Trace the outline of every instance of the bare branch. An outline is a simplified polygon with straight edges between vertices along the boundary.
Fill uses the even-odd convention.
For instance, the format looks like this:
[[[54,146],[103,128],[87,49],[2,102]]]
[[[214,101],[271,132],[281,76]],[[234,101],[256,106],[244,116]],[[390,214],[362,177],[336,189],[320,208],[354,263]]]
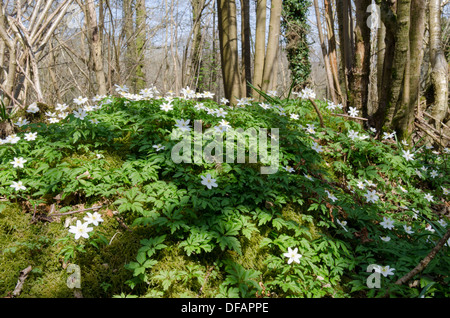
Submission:
[[[437,244],[424,259],[422,259],[418,265],[412,270],[407,274],[396,281],[395,284],[400,285],[401,285],[407,282],[411,279],[416,275],[423,271],[434,258],[436,255],[445,244],[450,237],[450,229],[448,229],[444,236],[443,236]]]

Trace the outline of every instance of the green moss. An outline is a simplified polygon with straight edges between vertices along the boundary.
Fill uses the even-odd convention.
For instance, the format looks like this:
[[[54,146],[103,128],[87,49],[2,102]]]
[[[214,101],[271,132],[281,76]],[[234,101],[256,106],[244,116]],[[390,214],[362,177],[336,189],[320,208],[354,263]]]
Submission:
[[[242,256],[235,252],[229,252],[232,260],[247,269],[253,269],[261,271],[264,269],[265,265],[264,263],[267,257],[267,255],[264,250],[260,248],[261,241],[266,237],[260,233],[253,232],[249,241],[247,238],[242,238],[241,241],[243,241],[241,251],[242,249]]]
[[[67,279],[70,275],[66,270],[67,264],[63,263],[60,253],[62,245],[56,243],[57,239],[67,236],[67,229],[63,226],[65,218],[61,218],[61,222],[44,223],[40,221],[31,224],[31,214],[22,212],[18,205],[8,205],[0,212],[0,245],[2,249],[0,255],[0,295],[4,297],[14,290],[20,271],[31,265],[33,269],[25,281],[20,297],[70,298],[74,296],[74,290],[67,287]],[[131,273],[123,266],[135,258],[137,250],[140,246],[139,242],[142,237],[139,233],[130,232],[118,227],[119,226],[115,219],[104,216],[105,223],[97,229],[108,241],[108,245],[100,244],[98,249],[91,245],[82,239],[74,244],[86,244],[84,253],[77,253],[75,258],[69,261],[81,267],[81,292],[84,297],[110,297],[125,288],[124,282],[132,277]],[[85,215],[79,214],[77,219],[81,219]]]
[[[159,252],[156,258],[159,262],[149,270],[148,274],[150,283],[146,295],[156,295],[157,291],[165,297],[171,298],[188,297],[197,297],[200,290],[207,271],[207,265],[203,264],[202,260],[196,259],[196,257],[188,257],[183,250],[179,248],[177,244],[169,244],[169,246]],[[168,272],[176,274],[171,281],[170,279],[170,287],[164,288],[163,283],[168,283],[167,279],[163,281],[160,276]],[[196,276],[191,273],[195,271],[199,274]]]
[[[317,238],[321,237],[322,230],[319,229],[315,226],[314,221],[308,221],[307,214],[303,214],[301,207],[297,206],[290,205],[286,205],[282,210],[282,215],[285,220],[291,220],[297,223],[301,227],[306,227],[309,231],[313,240],[317,239]]]
[[[57,255],[58,251],[53,245],[55,238],[62,236],[65,232],[60,225],[56,224],[41,223],[39,222],[31,224],[31,214],[25,213],[16,205],[8,205],[0,212],[0,245],[2,248],[0,255],[0,295],[4,297],[14,290],[16,283],[21,271],[31,265],[33,269],[27,278],[23,286],[21,297],[46,297],[44,295],[51,297],[58,297],[58,293],[55,284],[58,284],[54,278],[48,280],[51,284],[41,283],[49,275],[53,277],[58,276],[61,271],[61,264],[59,263]],[[34,288],[35,285],[39,287]]]

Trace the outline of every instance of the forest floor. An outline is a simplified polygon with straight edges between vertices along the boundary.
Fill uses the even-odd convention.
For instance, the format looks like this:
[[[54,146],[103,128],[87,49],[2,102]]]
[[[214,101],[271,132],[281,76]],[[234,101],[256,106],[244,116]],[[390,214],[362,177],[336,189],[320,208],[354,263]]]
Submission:
[[[264,102],[241,100],[237,108],[214,102],[207,93],[196,96],[185,89],[180,97],[159,97],[152,91],[137,95],[120,91],[117,96],[99,97],[92,102],[79,97],[70,105],[47,106],[36,104],[13,118],[16,131],[0,141],[0,296],[29,298],[194,297],[288,298],[319,297],[352,298],[392,297],[450,297],[450,241],[444,245],[422,271],[404,283],[397,282],[419,264],[445,235],[449,227],[449,149],[431,148],[422,139],[415,142],[398,140],[394,132],[384,132],[377,140],[373,129],[364,130],[358,120],[342,116],[341,106],[325,101],[315,100],[324,125],[307,96],[282,100],[266,94]],[[221,161],[220,140],[236,131],[228,153],[233,156]],[[237,159],[241,149],[246,151],[241,163]],[[267,174],[270,163],[276,170]]]

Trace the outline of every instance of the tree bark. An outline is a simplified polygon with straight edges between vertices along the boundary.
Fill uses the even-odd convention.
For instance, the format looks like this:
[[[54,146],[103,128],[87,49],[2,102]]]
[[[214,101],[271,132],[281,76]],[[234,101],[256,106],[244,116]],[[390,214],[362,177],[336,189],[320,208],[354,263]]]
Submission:
[[[371,3],[371,0],[363,0],[359,1],[355,1],[356,15],[355,36],[354,34],[355,44],[355,48],[352,65],[349,76],[349,86],[348,99],[349,105],[351,105],[362,112],[362,117],[367,117],[368,113],[369,83],[370,85],[370,38],[371,32],[367,24],[367,20],[370,15],[367,11],[367,9]]]
[[[255,43],[254,71],[253,78],[253,84],[256,88],[261,89],[262,87],[262,81],[264,69],[264,62],[266,47],[265,49],[266,33],[266,8],[267,4],[266,0],[257,0],[256,13],[256,20]],[[255,100],[259,100],[260,95],[253,91]]]
[[[126,79],[125,83],[119,83],[121,84],[125,84],[130,88],[134,89],[133,76],[134,73],[133,66],[135,59],[135,42],[133,39],[134,30],[133,17],[133,4],[134,0],[123,0],[122,5],[122,24],[122,34],[126,47],[125,51],[124,70],[126,73]]]
[[[380,25],[377,34],[377,92],[379,93],[381,90],[381,85],[383,77],[383,73],[385,54],[386,46],[385,42],[386,32],[386,28],[384,24],[385,23],[380,23]]]
[[[218,0],[217,3],[218,8],[219,36],[222,70],[224,86],[225,96],[230,102],[230,104],[235,104],[237,98],[241,98],[241,84],[239,72],[238,46],[236,12],[236,4],[235,0]]]
[[[385,2],[377,3],[381,5],[381,18],[385,28],[381,31],[384,38],[384,42],[382,46],[384,47],[383,56],[383,62],[378,69],[379,73],[378,78],[378,106],[375,112],[372,116],[369,116],[369,126],[374,127],[380,132],[382,128],[388,103],[391,84],[391,76],[393,64],[393,58],[395,50],[396,15],[394,13],[396,10],[396,3],[389,4]]]
[[[245,97],[251,97],[252,93],[251,87],[247,84],[252,82],[252,76],[251,72],[252,68],[251,63],[251,43],[250,14],[250,5],[249,0],[241,0],[242,15],[241,20],[242,18],[242,27],[243,31],[242,33],[243,37],[242,46],[242,52],[244,67],[244,78],[245,82],[243,86],[244,90],[243,89]]]
[[[345,109],[348,107],[347,94],[349,90],[349,86],[348,77],[352,68],[353,54],[350,30],[350,23],[351,21],[349,15],[349,0],[337,0],[336,4],[338,23],[338,29],[340,46],[341,68],[342,75],[341,77],[344,83],[346,93],[344,95],[345,100],[343,105]]]
[[[147,40],[147,25],[146,21],[147,15],[145,0],[136,0],[136,53],[136,69],[135,73],[136,75],[135,84],[136,90],[140,90],[145,88],[146,84],[146,76],[144,71],[145,57],[145,48]]]
[[[9,97],[9,104],[14,104],[13,113],[19,105],[15,97],[19,96],[23,87],[23,82],[20,80],[16,82],[16,72],[20,69],[23,80],[27,80],[33,87],[35,91],[37,101],[43,102],[44,97],[42,92],[40,80],[38,62],[43,54],[45,48],[68,9],[70,0],[65,0],[60,2],[52,13],[49,13],[52,2],[48,3],[41,9],[42,1],[37,1],[31,9],[30,16],[25,26],[23,20],[22,11],[24,3],[19,2],[14,4],[14,15],[5,15],[5,9],[0,3],[0,35],[8,47],[9,51],[9,67],[6,82],[2,83],[4,93]],[[23,69],[22,65],[27,68]]]
[[[202,86],[201,80],[199,76],[201,61],[201,51],[203,38],[202,34],[201,21],[202,14],[205,4],[205,0],[191,0],[192,14],[192,24],[193,24],[189,38],[189,40],[192,35],[192,39],[191,52],[189,57],[190,63],[187,62],[188,58],[188,54],[190,43],[187,43],[184,54],[183,63],[183,72],[182,77],[183,87],[187,83],[191,83],[195,77],[197,80],[196,86],[198,90],[200,86]]]
[[[319,35],[319,39],[322,51],[322,55],[324,62],[325,68],[328,87],[331,97],[331,98],[334,103],[338,103],[336,92],[334,84],[333,76],[331,68],[330,61],[327,48],[325,44],[325,41],[322,29],[322,25],[320,15],[318,0],[314,0],[314,5],[317,24],[318,31]]]
[[[99,26],[96,13],[95,5],[93,1],[88,1],[85,6],[86,20],[86,25],[88,37],[88,41],[90,50],[90,64],[95,74],[97,82],[97,90],[99,95],[106,95],[107,91],[106,83],[106,79],[103,66],[103,58],[101,36],[99,32]]]
[[[268,38],[267,47],[264,65],[264,70],[262,82],[262,91],[268,92],[267,91],[276,87],[277,80],[277,76],[276,67],[279,44],[279,38],[280,34],[281,22],[282,0],[272,0],[271,3],[270,18]]]
[[[408,70],[409,57],[408,53],[409,49],[410,17],[411,0],[399,0],[397,4],[397,17],[395,37],[395,51],[394,51],[391,77],[390,90],[388,96],[389,98],[385,114],[384,123],[385,130],[391,130],[395,129],[395,124],[393,123],[394,117],[401,103],[403,102],[401,92],[404,82],[410,80],[405,75],[405,70]],[[387,58],[391,58],[388,55]]]
[[[329,0],[324,0],[324,4],[325,14],[327,29],[329,54],[330,66],[333,77],[334,86],[336,91],[337,99],[340,103],[344,103],[344,101],[340,85],[339,76],[337,57],[337,49],[336,38],[334,28],[335,23],[334,22],[334,16],[332,6]]]
[[[442,47],[441,32],[441,21],[440,0],[430,0],[429,5],[430,44],[430,59],[432,71],[431,72],[431,84],[433,88],[434,99],[431,111],[432,116],[437,119],[434,124],[437,129],[440,130],[440,122],[443,122],[448,112],[448,98],[449,93],[448,89],[449,75],[448,64]]]
[[[420,86],[421,68],[424,54],[423,43],[426,21],[426,3],[422,0],[411,0],[411,25],[409,35],[410,44],[409,45],[409,56],[407,60],[407,66],[405,74],[402,103],[401,108],[397,111],[398,113],[394,119],[395,128],[400,139],[408,139],[412,133],[414,128],[415,112],[418,104],[420,92]]]

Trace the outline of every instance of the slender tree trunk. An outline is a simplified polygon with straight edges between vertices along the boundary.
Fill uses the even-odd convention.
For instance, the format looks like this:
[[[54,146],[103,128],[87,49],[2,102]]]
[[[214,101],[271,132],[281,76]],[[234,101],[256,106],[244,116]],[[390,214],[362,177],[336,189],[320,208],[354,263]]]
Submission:
[[[379,81],[378,88],[378,106],[373,116],[369,116],[369,125],[376,128],[380,132],[382,128],[389,99],[389,93],[391,86],[391,77],[393,65],[393,58],[395,50],[395,31],[397,27],[396,20],[394,12],[396,11],[396,2],[392,6],[382,1],[381,6],[381,18],[384,25],[384,30],[381,31],[384,36],[383,48],[384,46],[382,68],[377,71],[379,71],[378,80]]]
[[[398,114],[393,122],[398,122],[396,128],[399,138],[406,139],[412,134],[414,127],[415,113],[418,104],[420,92],[420,86],[421,68],[424,54],[423,45],[426,17],[426,3],[422,0],[411,0],[411,25],[409,35],[410,40],[409,57],[407,60],[407,72],[405,72],[405,78],[403,92],[403,103],[402,108],[398,110]],[[407,80],[409,76],[409,81]]]
[[[176,8],[178,4],[178,0],[172,0],[170,10],[170,26],[171,32],[170,51],[171,51],[173,67],[175,91],[178,93],[180,89],[180,84],[178,58],[178,47],[177,43],[178,39],[177,26],[174,13]]]
[[[434,99],[431,111],[432,116],[438,120],[435,123],[435,128],[439,130],[441,126],[440,122],[443,122],[448,112],[448,98],[449,93],[448,89],[449,75],[448,64],[442,47],[441,32],[441,25],[440,0],[430,0],[429,5],[430,44],[430,59],[432,71],[431,72],[431,84],[433,88],[434,95]]]
[[[146,21],[147,15],[145,0],[136,0],[136,64],[137,62],[135,74],[136,73],[135,85],[137,90],[140,90],[146,88],[146,76],[144,71],[145,57],[145,48],[147,41],[147,25]]]
[[[53,48],[52,42],[50,40],[49,45],[49,62],[48,68],[49,76],[51,80],[53,86],[51,89],[52,100],[50,101],[54,104],[56,104],[56,102],[62,101],[62,98],[60,90],[60,84],[57,80],[55,72],[56,64],[56,59]],[[25,95],[26,97],[26,92]]]
[[[0,35],[2,39],[8,50],[8,66],[7,71],[3,85],[2,89],[4,92],[4,100],[5,106],[9,106],[14,103],[13,95],[17,70],[16,54],[18,47],[15,39],[11,39],[8,35],[6,29],[6,18],[4,14],[2,2],[0,2]]]
[[[411,0],[400,0],[397,4],[397,18],[395,38],[395,51],[394,51],[392,68],[390,90],[388,95],[389,99],[386,110],[384,121],[385,130],[395,130],[393,120],[395,115],[402,101],[401,91],[404,86],[404,81],[409,79],[405,73],[409,62],[409,54],[408,56],[409,47],[410,15]]]
[[[183,65],[184,70],[182,75],[183,79],[183,84],[192,82],[194,78],[197,78],[197,83],[196,85],[197,91],[201,85],[202,87],[202,79],[199,78],[199,74],[201,61],[201,51],[203,38],[202,34],[201,21],[202,14],[205,3],[205,0],[191,0],[192,14],[192,24],[193,24],[191,32],[192,38],[191,52],[189,57],[190,63],[187,62],[190,43],[187,44],[185,48],[185,57]]]
[[[97,82],[98,89],[97,90],[99,95],[106,95],[107,91],[106,83],[106,79],[103,66],[103,58],[101,36],[99,32],[99,26],[96,13],[95,5],[93,1],[88,1],[85,8],[86,16],[86,23],[90,53],[90,58],[91,60],[89,64],[91,65],[92,69],[95,73]]]
[[[251,69],[252,71],[251,62],[251,43],[250,14],[250,5],[249,0],[241,0],[242,15],[241,20],[242,18],[242,26],[243,31],[242,33],[243,37],[242,46],[242,53],[244,65],[244,80],[245,82],[243,86],[244,88],[244,95],[248,97],[252,95],[251,87],[246,83],[252,83],[252,78]]]
[[[352,64],[353,66],[349,75],[349,87],[348,98],[349,104],[362,112],[363,117],[367,117],[368,113],[368,108],[367,110],[369,94],[370,74],[370,30],[367,24],[367,20],[369,17],[369,13],[367,13],[367,9],[371,3],[371,0],[363,0],[359,1],[355,1],[356,15],[355,36],[354,34],[355,44],[355,50],[353,55],[354,59]]]
[[[218,9],[219,35],[222,70],[224,85],[225,97],[230,100],[230,104],[235,104],[237,98],[241,98],[241,84],[239,72],[238,45],[236,13],[236,4],[235,0],[217,0]]]
[[[123,77],[127,80],[121,84],[125,84],[134,90],[134,85],[133,81],[134,77],[133,65],[135,60],[135,42],[133,39],[134,30],[133,19],[133,4],[134,0],[123,0],[122,4],[123,20],[122,30],[126,47],[125,53],[124,70],[126,72]]]
[[[380,25],[377,34],[377,92],[381,92],[381,86],[383,75],[384,62],[386,46],[385,44],[386,30],[384,23],[380,23]]]
[[[261,89],[262,87],[262,81],[264,69],[265,48],[266,34],[266,0],[257,0],[256,15],[256,21],[255,44],[254,71],[253,78],[253,84],[256,88]],[[254,92],[254,98],[259,101],[259,95]]]
[[[349,0],[337,0],[336,4],[338,23],[339,28],[338,28],[340,47],[341,67],[342,77],[346,93],[347,95],[349,91],[349,84],[348,77],[351,71],[353,58],[352,42],[351,29],[350,25],[351,21],[349,15]],[[348,106],[347,96],[344,95],[345,100],[343,105],[346,109]]]
[[[262,91],[268,91],[270,87],[274,87],[277,82],[276,66],[277,60],[276,60],[278,52],[279,44],[279,38],[280,34],[281,22],[282,0],[272,0],[271,3],[270,18],[268,40],[266,53],[264,65],[264,70],[262,82]]]
[[[333,77],[327,47],[326,49],[325,41],[322,29],[322,25],[320,15],[318,0],[314,0],[314,5],[317,24],[319,35],[319,39],[322,51],[322,54],[325,66],[326,75],[328,86],[330,92],[331,98],[334,103],[338,103]]]
[[[340,85],[339,76],[337,57],[337,51],[336,38],[334,28],[334,16],[332,6],[329,0],[324,0],[324,4],[326,21],[327,28],[328,42],[329,54],[330,66],[333,77],[334,86],[336,90],[337,99],[341,103],[345,102],[344,101]]]

